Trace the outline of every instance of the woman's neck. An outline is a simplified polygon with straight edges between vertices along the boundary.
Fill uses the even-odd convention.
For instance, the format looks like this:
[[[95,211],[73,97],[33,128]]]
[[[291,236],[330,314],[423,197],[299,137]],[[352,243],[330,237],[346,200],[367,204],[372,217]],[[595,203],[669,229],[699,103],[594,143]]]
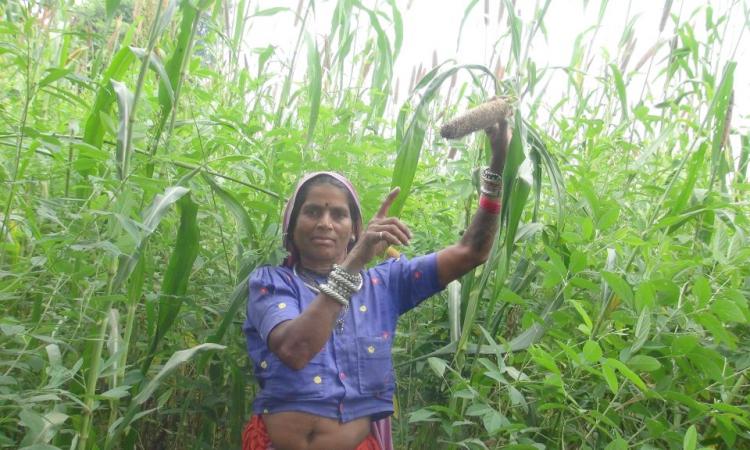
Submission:
[[[310,267],[301,263],[298,265],[300,272],[306,273],[318,276],[326,277],[332,271],[332,267],[325,268],[323,267]]]
[[[299,263],[299,267],[304,270],[316,274],[323,276],[327,276],[333,269],[333,262],[316,261],[312,261],[301,259]]]

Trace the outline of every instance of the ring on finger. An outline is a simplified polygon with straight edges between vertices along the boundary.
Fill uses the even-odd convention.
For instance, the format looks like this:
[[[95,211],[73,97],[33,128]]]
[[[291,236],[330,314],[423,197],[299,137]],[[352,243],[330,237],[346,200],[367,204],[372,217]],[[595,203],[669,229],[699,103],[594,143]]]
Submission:
[[[384,239],[384,236],[383,231],[380,231],[379,234],[379,239],[382,240]]]

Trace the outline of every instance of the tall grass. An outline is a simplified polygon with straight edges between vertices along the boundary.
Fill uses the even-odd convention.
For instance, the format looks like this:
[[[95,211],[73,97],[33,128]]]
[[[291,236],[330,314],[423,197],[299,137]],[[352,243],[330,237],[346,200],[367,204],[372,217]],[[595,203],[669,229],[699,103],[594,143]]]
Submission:
[[[550,67],[534,50],[548,35],[550,1],[520,11],[515,2],[465,2],[458,46],[471,20],[481,14],[487,29],[501,30],[484,60],[462,65],[433,56],[432,67],[414,66],[406,97],[395,72],[403,44],[419,37],[405,35],[402,2],[337,0],[327,35],[313,34],[321,10],[315,2],[263,7],[243,0],[60,2],[0,2],[0,82],[1,220],[0,293],[5,313],[0,320],[0,445],[12,448],[236,448],[256,390],[241,334],[246,277],[257,265],[280,262],[280,211],[294,181],[308,170],[329,169],[345,172],[358,186],[368,218],[391,185],[403,190],[393,210],[411,225],[416,236],[409,255],[432,251],[457,240],[477,205],[476,169],[488,159],[488,145],[480,136],[458,142],[441,142],[435,132],[442,121],[467,106],[501,94],[515,102],[514,134],[504,175],[503,226],[487,264],[403,319],[394,351],[399,373],[394,426],[397,448],[746,448],[750,439],[748,332],[748,135],[736,123],[738,71],[734,56],[746,33],[728,42],[728,26],[747,25],[748,4],[736,2],[721,6],[665,2],[655,44],[643,55],[633,55],[642,25],[637,17],[626,17],[617,51],[600,53],[598,36],[609,11],[607,1],[597,4],[597,22],[578,36],[567,67]],[[294,26],[294,45],[287,52],[248,40],[255,22],[273,16]]]

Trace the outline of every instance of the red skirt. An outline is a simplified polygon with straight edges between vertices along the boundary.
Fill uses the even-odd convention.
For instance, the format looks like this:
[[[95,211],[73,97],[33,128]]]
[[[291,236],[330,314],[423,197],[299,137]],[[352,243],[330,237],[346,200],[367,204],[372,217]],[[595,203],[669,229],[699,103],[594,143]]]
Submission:
[[[268,450],[273,448],[265,425],[260,415],[254,415],[247,424],[243,432],[242,439],[242,450]],[[379,443],[373,435],[369,434],[354,450],[381,450]]]

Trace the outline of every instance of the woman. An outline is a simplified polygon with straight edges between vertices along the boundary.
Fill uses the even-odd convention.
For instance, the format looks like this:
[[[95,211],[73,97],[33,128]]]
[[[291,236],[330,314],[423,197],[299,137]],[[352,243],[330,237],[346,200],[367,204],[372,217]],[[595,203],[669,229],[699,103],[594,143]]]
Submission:
[[[355,190],[343,176],[328,172],[314,173],[302,179],[286,207],[284,218],[284,243],[290,254],[283,266],[258,268],[250,277],[247,316],[244,328],[249,351],[261,389],[254,403],[254,415],[243,433],[243,449],[338,450],[392,448],[388,418],[393,412],[394,377],[391,356],[391,347],[398,317],[464,274],[487,260],[498,226],[502,173],[508,142],[507,124],[503,121],[487,130],[493,150],[490,166],[483,172],[479,208],[470,225],[458,243],[437,252],[409,260],[405,258],[391,259],[368,270],[365,266],[389,245],[408,245],[412,236],[407,226],[396,218],[388,217],[388,210],[400,191],[396,188],[389,194],[372,220],[363,229],[360,205]]]

